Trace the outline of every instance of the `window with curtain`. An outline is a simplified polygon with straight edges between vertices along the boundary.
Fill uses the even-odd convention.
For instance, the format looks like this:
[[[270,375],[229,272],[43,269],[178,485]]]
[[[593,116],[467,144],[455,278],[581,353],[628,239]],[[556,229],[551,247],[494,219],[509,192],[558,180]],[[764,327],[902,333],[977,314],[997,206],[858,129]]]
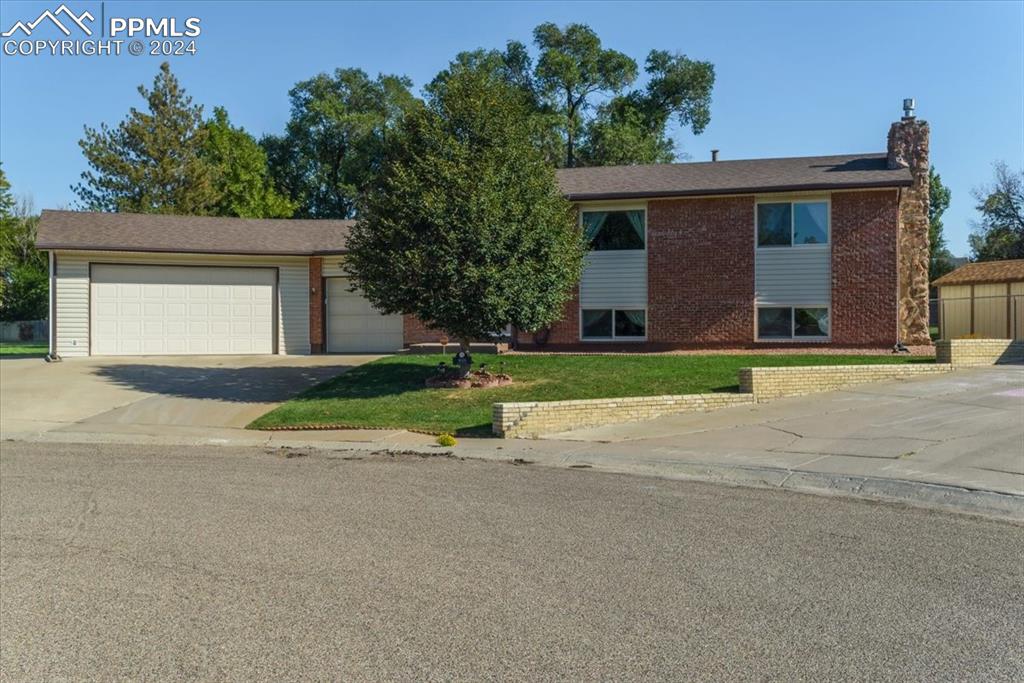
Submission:
[[[640,210],[586,211],[582,213],[582,221],[585,235],[591,246],[591,250],[600,251],[627,250],[641,250],[645,248],[645,231],[644,212]]]
[[[605,340],[616,339],[643,339],[646,335],[646,311],[642,309],[631,310],[627,309],[583,309],[582,314],[582,339],[601,339]]]
[[[821,339],[829,337],[830,331],[828,307],[758,307],[757,312],[757,322],[758,340],[811,338]]]
[[[824,245],[828,243],[829,227],[829,218],[828,203],[824,201],[799,201],[791,202],[759,203],[757,207],[757,238],[759,247],[787,247],[809,245]]]

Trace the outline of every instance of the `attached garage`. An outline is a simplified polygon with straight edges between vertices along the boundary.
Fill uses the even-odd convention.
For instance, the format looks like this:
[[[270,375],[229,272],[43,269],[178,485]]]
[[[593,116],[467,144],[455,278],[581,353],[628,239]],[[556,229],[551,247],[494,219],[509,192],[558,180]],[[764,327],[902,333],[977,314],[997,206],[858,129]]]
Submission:
[[[366,298],[357,292],[348,291],[351,286],[349,278],[331,277],[325,280],[327,317],[326,326],[326,347],[328,352],[341,353],[357,353],[364,352],[391,353],[403,347],[403,320],[401,315],[384,315],[375,309]]]
[[[345,266],[346,244],[353,220],[260,219],[43,210],[39,224],[36,246],[50,253],[50,355],[59,358],[92,356],[233,355],[347,353],[392,353],[404,348],[407,323],[402,315],[381,315],[360,292],[353,292]]]
[[[170,265],[133,265],[93,263],[90,267],[91,334],[90,345],[92,355],[267,354],[274,353],[276,318],[275,311],[277,270],[273,268],[226,267]]]

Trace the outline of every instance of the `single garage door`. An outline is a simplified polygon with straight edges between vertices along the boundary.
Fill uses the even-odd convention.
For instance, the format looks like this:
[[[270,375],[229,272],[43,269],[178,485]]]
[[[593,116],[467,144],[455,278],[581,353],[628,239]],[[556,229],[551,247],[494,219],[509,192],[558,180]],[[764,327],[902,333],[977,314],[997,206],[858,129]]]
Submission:
[[[350,285],[348,278],[329,278],[327,282],[327,351],[332,352],[352,353],[367,352],[394,352],[403,346],[403,324],[401,315],[382,315],[360,293],[347,291]]]
[[[96,355],[226,354],[268,354],[274,351],[274,309],[276,270],[271,268],[110,265],[92,264],[91,272],[91,354]]]

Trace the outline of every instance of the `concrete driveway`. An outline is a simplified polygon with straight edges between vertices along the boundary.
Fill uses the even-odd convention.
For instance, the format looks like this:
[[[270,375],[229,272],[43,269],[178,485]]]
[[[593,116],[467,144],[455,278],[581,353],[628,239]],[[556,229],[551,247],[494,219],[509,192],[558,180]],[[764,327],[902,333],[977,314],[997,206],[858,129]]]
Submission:
[[[707,413],[671,415],[648,421],[583,429],[551,435],[531,447],[550,458],[587,464],[630,464],[630,471],[668,474],[678,467],[696,464],[774,470],[788,476],[875,477],[1024,495],[1024,364],[962,370],[904,381],[859,385],[840,391],[779,400],[754,406],[740,406]]]
[[[320,355],[312,356],[191,356],[99,357],[67,360],[53,365],[38,359],[5,359],[0,362],[0,432],[5,438],[63,430],[143,433],[206,430],[210,428],[240,428],[293,395],[349,369],[380,357],[372,355]]]

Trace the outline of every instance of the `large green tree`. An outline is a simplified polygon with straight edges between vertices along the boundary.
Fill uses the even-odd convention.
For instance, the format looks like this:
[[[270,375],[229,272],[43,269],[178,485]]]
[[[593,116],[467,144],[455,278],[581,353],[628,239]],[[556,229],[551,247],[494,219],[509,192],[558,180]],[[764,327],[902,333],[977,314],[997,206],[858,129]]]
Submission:
[[[430,326],[443,329],[464,343],[512,324],[521,329],[538,330],[560,317],[582,270],[585,247],[570,205],[559,195],[552,167],[529,138],[529,112],[520,93],[491,70],[453,64],[442,87],[435,90],[424,107],[410,111],[388,144],[382,172],[361,203],[359,223],[352,229],[346,266],[356,285],[382,312],[412,314]]]
[[[603,47],[600,38],[589,26],[582,24],[570,24],[563,29],[552,23],[544,23],[534,29],[534,41],[540,52],[535,71],[535,77],[542,93],[562,115],[565,140],[565,167],[576,166],[576,149],[579,137],[585,125],[584,114],[592,105],[591,97],[601,93],[618,93],[634,81],[638,71],[636,62],[623,53]]]
[[[929,211],[929,242],[930,248],[929,271],[929,280],[933,281],[951,271],[954,267],[951,260],[953,256],[949,250],[943,231],[942,216],[950,204],[951,198],[951,190],[942,183],[941,177],[932,166],[929,170],[930,196]]]
[[[546,100],[534,75],[533,61],[526,46],[518,41],[509,41],[504,51],[480,49],[459,53],[447,69],[441,71],[425,89],[428,96],[435,97],[442,96],[448,78],[453,70],[471,69],[487,73],[488,77],[506,83],[514,94],[521,96],[527,119],[530,138],[551,165],[564,165],[566,144],[562,132],[564,117],[557,108]]]
[[[292,216],[296,205],[275,189],[269,175],[266,152],[244,128],[232,126],[225,108],[217,107],[214,111],[214,116],[204,124],[206,135],[201,157],[210,165],[213,176],[212,180],[215,192],[215,201],[210,207],[212,214],[253,218],[286,218]]]
[[[126,118],[113,129],[104,123],[97,129],[86,126],[84,138],[78,142],[91,169],[81,174],[82,182],[72,187],[87,210],[175,214],[209,214],[217,200],[213,169],[203,156],[208,133],[203,123],[202,106],[193,104],[166,62],[161,65],[151,89],[139,85],[138,91],[146,103],[146,110],[131,108]]]
[[[1024,259],[1024,171],[1013,171],[1005,162],[997,162],[994,167],[994,179],[992,183],[976,190],[974,194],[981,217],[974,224],[969,240],[975,260]]]
[[[267,136],[261,142],[268,154],[272,175],[278,188],[297,205],[296,215],[309,218],[349,218],[354,216],[358,197],[378,173],[387,138],[405,112],[417,106],[418,100],[410,93],[411,81],[404,77],[383,74],[373,79],[360,69],[338,69],[332,74],[321,74],[299,83],[290,91],[291,116],[283,136]]]
[[[629,90],[640,70],[635,60],[620,52],[605,48],[596,33],[584,24],[570,24],[563,29],[548,22],[534,29],[534,44],[538,52],[535,64],[525,44],[510,40],[504,51],[483,49],[459,54],[452,65],[486,70],[520,92],[529,110],[531,138],[552,162],[560,166],[659,163],[674,161],[678,148],[670,133],[677,127],[701,134],[710,121],[711,94],[714,83],[714,67],[709,63],[661,50],[650,50],[645,62],[646,86]],[[427,89],[441,88],[449,72],[444,70]]]
[[[16,200],[4,171],[0,167],[0,319],[10,321],[33,320],[45,318],[48,310],[48,268],[45,255],[34,248],[38,219],[28,199]]]

